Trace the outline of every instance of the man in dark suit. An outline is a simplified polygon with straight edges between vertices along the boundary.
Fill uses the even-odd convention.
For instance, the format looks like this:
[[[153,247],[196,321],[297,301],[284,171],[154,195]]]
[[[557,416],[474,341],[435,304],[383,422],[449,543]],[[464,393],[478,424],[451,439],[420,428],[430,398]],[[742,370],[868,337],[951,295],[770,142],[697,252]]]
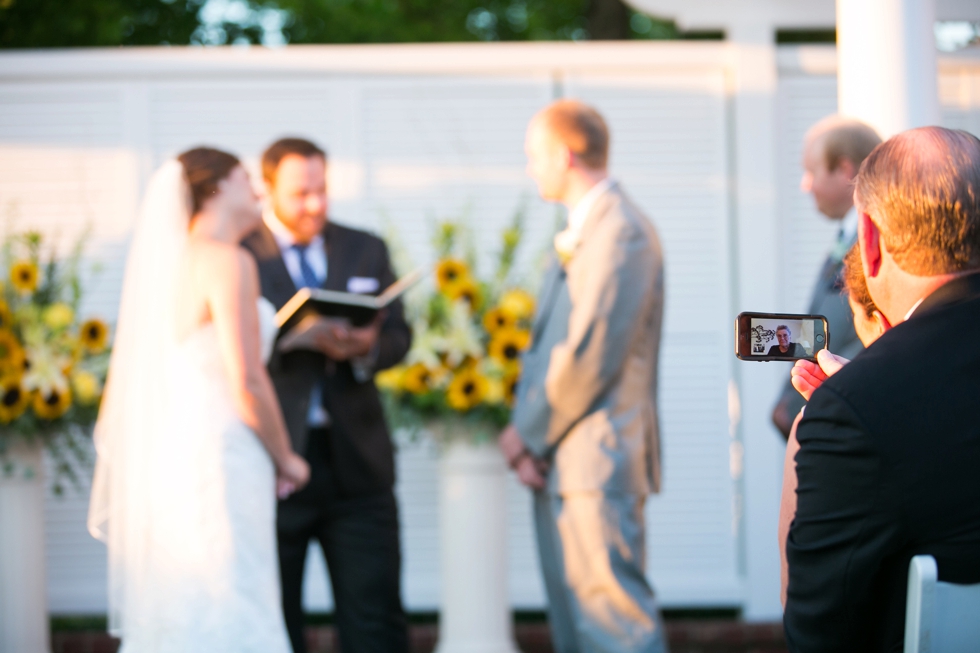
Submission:
[[[284,614],[295,653],[305,653],[302,583],[309,540],[319,540],[329,569],[341,646],[345,651],[387,653],[408,651],[407,623],[400,596],[400,553],[397,506],[393,492],[394,474],[393,448],[372,374],[400,362],[410,347],[411,333],[397,301],[371,325],[356,329],[320,318],[294,347],[279,347],[268,364],[295,450],[305,455],[311,466],[310,484],[278,505],[278,535]],[[261,159],[268,204],[263,225],[243,243],[258,262],[262,293],[279,309],[302,287],[321,287],[332,290],[377,294],[395,280],[384,243],[377,237],[327,221],[326,153],[311,142],[300,139],[283,139],[270,146]]]
[[[864,123],[834,115],[823,119],[809,129],[805,137],[802,160],[804,171],[801,181],[801,189],[812,196],[816,207],[821,214],[840,225],[835,243],[822,265],[812,292],[808,313],[827,317],[832,352],[847,357],[854,357],[863,348],[854,330],[850,307],[842,292],[841,274],[844,256],[856,242],[858,217],[853,204],[853,180],[864,159],[881,141],[877,133]],[[786,438],[795,417],[805,402],[788,379],[771,415],[774,424]]]
[[[855,199],[859,214],[859,249],[870,295],[892,327],[860,355],[827,378],[838,365],[829,353],[820,353],[820,367],[800,361],[794,369],[797,388],[816,386],[798,426],[796,512],[787,537],[788,583],[784,624],[791,652],[902,651],[908,566],[913,555],[929,554],[937,559],[940,580],[957,583],[980,583],[980,410],[980,340],[960,337],[955,348],[948,346],[950,334],[975,333],[980,322],[980,140],[964,132],[933,127],[913,130],[894,137],[871,152],[857,177]]]

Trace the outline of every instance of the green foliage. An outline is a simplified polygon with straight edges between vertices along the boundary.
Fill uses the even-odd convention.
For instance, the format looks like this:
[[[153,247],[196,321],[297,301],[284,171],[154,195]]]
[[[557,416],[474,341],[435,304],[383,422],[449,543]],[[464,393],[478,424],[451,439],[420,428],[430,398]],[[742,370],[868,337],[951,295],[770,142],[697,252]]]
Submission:
[[[0,0],[0,48],[28,48],[176,44],[188,44],[199,27],[198,13],[206,0],[174,0],[169,2],[162,0]]]
[[[219,4],[232,10],[216,17],[206,15],[208,0],[0,0],[0,48],[33,48],[129,45],[263,43],[266,29],[281,29],[284,42],[300,44],[494,41],[682,38],[673,23],[631,11],[621,0],[231,0]]]

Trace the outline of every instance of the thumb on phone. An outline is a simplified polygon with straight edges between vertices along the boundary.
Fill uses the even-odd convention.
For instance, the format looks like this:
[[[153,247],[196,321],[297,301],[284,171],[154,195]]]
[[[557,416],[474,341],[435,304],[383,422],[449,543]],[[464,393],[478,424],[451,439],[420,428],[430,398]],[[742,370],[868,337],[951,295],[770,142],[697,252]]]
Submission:
[[[839,371],[845,365],[850,362],[848,359],[832,354],[829,350],[823,349],[817,352],[817,361],[822,371],[829,377]]]

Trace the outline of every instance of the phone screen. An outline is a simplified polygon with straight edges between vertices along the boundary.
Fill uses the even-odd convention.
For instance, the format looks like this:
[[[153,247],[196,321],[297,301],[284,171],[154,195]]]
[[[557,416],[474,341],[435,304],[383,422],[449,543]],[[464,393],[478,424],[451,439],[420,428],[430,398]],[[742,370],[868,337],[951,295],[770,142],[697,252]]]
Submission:
[[[813,359],[817,351],[827,347],[828,336],[826,319],[822,316],[812,315],[745,313],[739,315],[737,322],[737,356],[744,360],[784,360]]]

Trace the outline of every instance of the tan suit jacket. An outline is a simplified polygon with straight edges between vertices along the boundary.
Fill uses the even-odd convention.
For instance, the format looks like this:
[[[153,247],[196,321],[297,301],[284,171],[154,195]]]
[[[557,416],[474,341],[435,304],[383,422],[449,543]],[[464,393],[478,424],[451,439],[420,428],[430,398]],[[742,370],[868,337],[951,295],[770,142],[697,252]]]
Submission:
[[[513,423],[532,452],[553,460],[548,489],[558,493],[593,491],[642,495],[659,491],[661,481],[659,427],[657,406],[658,364],[664,297],[663,252],[654,226],[615,184],[596,201],[583,226],[577,249],[564,267],[555,261],[544,280],[531,345],[524,359],[524,371],[517,392]]]

